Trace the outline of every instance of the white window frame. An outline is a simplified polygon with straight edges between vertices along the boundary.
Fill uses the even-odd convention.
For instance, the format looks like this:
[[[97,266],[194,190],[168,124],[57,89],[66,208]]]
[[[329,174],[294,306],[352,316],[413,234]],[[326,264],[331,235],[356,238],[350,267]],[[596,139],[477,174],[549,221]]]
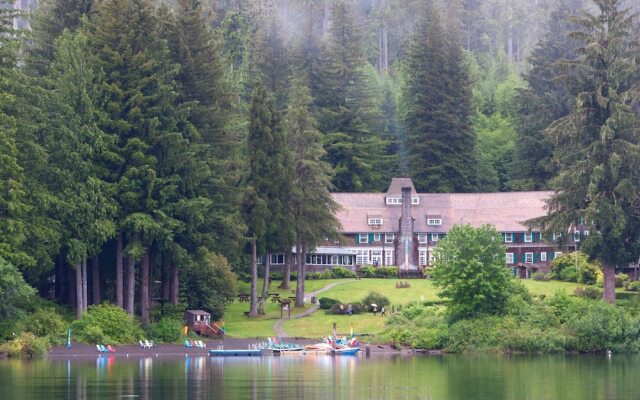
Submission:
[[[412,197],[411,200],[411,204],[414,205],[418,205],[420,204],[419,197]]]
[[[589,236],[589,230],[584,230],[582,234],[586,237],[587,236]]]
[[[382,218],[374,217],[368,219],[368,224],[374,226],[379,226],[383,225],[383,220]]]
[[[527,243],[532,243],[533,241],[533,232],[527,232],[525,233],[524,234],[524,242]]]
[[[402,200],[401,198],[393,197],[387,197],[386,200],[386,204],[389,205],[400,205],[402,204]]]
[[[542,262],[546,262],[547,260],[547,253],[543,251],[543,252],[540,253],[540,261]]]
[[[425,249],[420,249],[419,252],[419,265],[422,266],[428,265],[427,264],[427,250]]]
[[[385,259],[385,264],[386,266],[390,266],[394,265],[393,262],[393,253],[394,251],[386,248],[384,257]]]
[[[577,230],[573,232],[572,237],[574,242],[580,242],[581,238],[581,232],[578,230]]]
[[[553,235],[553,236],[552,240],[554,241],[562,237],[562,233],[558,233],[554,232]]]
[[[383,259],[382,250],[371,250],[370,255],[370,260],[371,264],[375,265],[380,266],[382,265]],[[377,265],[376,263],[377,260]]]
[[[369,250],[356,250],[356,264],[359,265],[368,265],[369,263]]]
[[[369,243],[368,240],[368,233],[362,234],[363,233],[359,234],[359,242],[357,242],[361,244],[365,244]],[[364,241],[363,239],[364,237]]]
[[[395,238],[395,233],[386,233],[385,236],[385,243],[389,243],[390,244],[394,242]]]
[[[532,252],[526,252],[525,255],[525,263],[529,263],[530,264],[534,262],[534,253]]]
[[[273,253],[275,254],[271,254],[271,265],[283,265],[285,264],[284,255],[283,253]],[[280,261],[281,259],[281,263]]]
[[[554,253],[554,259],[557,258],[563,254],[563,252],[557,251],[555,252]]]
[[[418,242],[421,243],[428,243],[427,237],[428,239],[428,237],[426,233],[419,233],[417,234]]]
[[[505,254],[505,258],[506,264],[515,264],[515,256],[513,252],[508,252],[506,253]]]
[[[427,225],[432,226],[441,226],[442,224],[442,219],[440,218],[428,218],[427,221]]]
[[[440,234],[438,233],[432,233],[431,236],[431,241],[434,242],[439,242]]]
[[[379,233],[374,233],[374,242],[378,242],[381,241],[381,234]]]
[[[504,240],[505,243],[513,243],[513,233],[505,233]]]

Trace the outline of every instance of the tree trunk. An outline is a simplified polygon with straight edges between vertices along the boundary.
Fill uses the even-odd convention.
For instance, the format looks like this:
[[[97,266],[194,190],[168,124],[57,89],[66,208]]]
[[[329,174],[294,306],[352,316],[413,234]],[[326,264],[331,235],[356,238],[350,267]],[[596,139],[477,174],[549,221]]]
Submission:
[[[290,289],[290,284],[291,266],[292,256],[291,252],[287,252],[286,254],[285,252],[285,265],[284,265],[282,282],[279,287],[279,288],[284,289]]]
[[[297,262],[297,276],[296,299],[296,307],[304,307],[304,283],[306,264],[306,245],[302,245],[301,243],[296,244]]]
[[[127,260],[127,264],[125,273],[126,275],[126,288],[125,305],[125,309],[129,315],[134,315],[134,306],[135,284],[135,260],[129,256]]]
[[[249,317],[258,317],[257,300],[257,246],[256,241],[257,240],[253,239],[252,244],[252,250],[251,281],[250,306]]]
[[[83,298],[82,302],[83,306],[83,311],[86,311],[88,306],[88,284],[87,263],[87,259],[85,256],[82,260],[82,292]]]
[[[141,267],[140,305],[141,309],[140,311],[142,324],[145,325],[149,323],[150,311],[150,254],[149,247],[145,245],[144,252]]]
[[[54,296],[57,301],[61,303],[66,303],[68,299],[66,298],[68,297],[64,291],[65,286],[66,274],[64,268],[65,264],[64,263],[62,254],[59,254],[56,259],[55,270],[55,286],[54,288],[55,296]]]
[[[77,302],[76,277],[76,272],[74,268],[65,261],[64,263],[65,267],[65,282],[67,290],[68,303],[67,304],[71,307],[77,306]]]
[[[123,307],[124,303],[123,296],[124,292],[123,269],[123,238],[121,233],[117,238],[116,261],[116,306]]]
[[[170,278],[170,289],[169,298],[172,305],[177,306],[179,299],[179,270],[178,265],[173,261],[171,265]]]
[[[268,290],[270,282],[269,278],[270,272],[270,264],[271,254],[266,254],[265,258],[264,267],[264,278],[262,292],[260,301],[258,303],[258,310],[259,314],[264,315],[265,313],[264,308],[268,295]]]
[[[611,304],[615,304],[616,300],[615,293],[615,267],[609,266],[603,266],[603,278],[604,284],[603,299]]]
[[[76,314],[78,319],[80,319],[84,312],[83,298],[82,277],[82,263],[76,265],[75,273],[76,303]]]
[[[93,300],[93,304],[99,304],[101,301],[100,275],[99,264],[99,257],[96,253],[92,259],[92,282]]]

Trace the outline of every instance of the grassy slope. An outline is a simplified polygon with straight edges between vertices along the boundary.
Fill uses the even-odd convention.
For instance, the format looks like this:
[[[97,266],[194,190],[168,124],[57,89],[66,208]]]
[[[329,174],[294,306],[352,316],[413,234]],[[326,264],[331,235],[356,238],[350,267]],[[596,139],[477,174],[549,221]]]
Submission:
[[[371,290],[380,293],[388,297],[393,305],[397,306],[420,300],[438,300],[437,290],[430,280],[410,280],[411,288],[398,289],[394,286],[398,280],[388,279],[364,279],[354,280],[335,287],[318,296],[338,299],[344,303],[361,301]],[[291,336],[297,336],[315,338],[330,334],[333,322],[337,322],[337,329],[339,333],[348,333],[352,324],[356,333],[380,334],[384,329],[384,318],[379,314],[375,317],[371,314],[354,315],[350,317],[345,315],[328,315],[323,311],[319,311],[308,317],[286,321],[283,326],[285,331]],[[274,335],[273,325],[279,316],[278,304],[268,303],[266,316],[256,319],[249,319],[244,316],[243,312],[249,309],[248,303],[232,303],[225,314],[226,327],[228,334],[235,337],[250,337]],[[579,284],[553,281],[549,282],[542,282],[530,280],[521,281],[533,295],[552,295],[559,290],[563,290],[571,294]],[[306,281],[307,294],[314,292],[337,280]],[[292,295],[276,288],[280,281],[272,283],[270,292],[281,292],[282,297]],[[293,308],[292,315],[304,311],[300,308]],[[292,289],[295,289],[295,282],[292,282]]]

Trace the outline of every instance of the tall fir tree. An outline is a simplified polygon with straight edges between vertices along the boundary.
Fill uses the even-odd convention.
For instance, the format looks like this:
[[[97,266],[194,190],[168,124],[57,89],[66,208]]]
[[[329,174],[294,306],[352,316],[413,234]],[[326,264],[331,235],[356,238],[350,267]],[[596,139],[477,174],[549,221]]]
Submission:
[[[509,186],[519,190],[537,190],[546,189],[550,179],[556,174],[552,159],[553,146],[544,131],[552,122],[569,114],[574,108],[576,86],[569,81],[560,82],[563,72],[562,63],[576,58],[574,51],[577,44],[568,34],[577,27],[568,19],[584,6],[584,0],[563,0],[552,13],[549,21],[546,35],[538,44],[529,58],[531,69],[525,76],[528,87],[519,91],[516,98],[517,112],[516,124],[517,138],[516,158],[512,168],[513,178]]]
[[[416,24],[415,31],[407,50],[406,63],[406,79],[404,89],[404,101],[406,105],[406,122],[411,175],[418,190],[434,192],[468,192],[474,190],[476,178],[476,162],[475,157],[476,137],[471,125],[473,109],[469,72],[456,34],[445,32],[438,10],[432,6],[428,6],[424,14]]]
[[[265,255],[265,288],[268,287],[268,267],[271,253],[288,251],[293,244],[294,230],[288,208],[292,188],[291,157],[281,125],[279,114],[275,107],[273,98],[269,96],[261,83],[257,82],[254,87],[251,108],[249,134],[247,142],[249,163],[249,167],[245,200],[245,219],[252,241],[252,255]],[[258,261],[253,256],[252,265],[252,287],[250,316],[254,316],[263,311],[265,296],[262,296],[262,300],[258,305],[255,290],[257,276],[255,263]]]
[[[615,268],[637,261],[640,250],[640,218],[637,211],[640,203],[640,180],[638,174],[640,167],[640,118],[634,108],[638,103],[637,81],[640,76],[637,60],[640,49],[637,34],[634,30],[638,21],[637,14],[626,8],[623,0],[593,0],[597,7],[595,13],[586,13],[573,19],[580,29],[571,33],[571,37],[580,44],[576,49],[579,59],[566,65],[568,80],[578,82],[576,105],[570,114],[555,121],[547,130],[555,149],[554,160],[558,166],[558,174],[551,182],[554,193],[548,202],[549,215],[535,222],[552,232],[565,232],[569,226],[570,232],[580,221],[586,225],[590,233],[581,246],[582,250],[602,265],[604,280],[604,300],[615,303]]]
[[[334,187],[340,191],[362,191],[381,190],[387,183],[382,181],[380,164],[385,164],[390,161],[383,155],[387,145],[379,134],[371,129],[376,126],[380,114],[374,103],[373,87],[366,73],[366,61],[363,51],[363,42],[361,28],[356,18],[352,4],[344,0],[336,0],[331,11],[331,21],[326,59],[319,74],[320,84],[312,91],[317,111],[320,130],[325,135],[324,146],[327,153],[326,160],[335,168]]]

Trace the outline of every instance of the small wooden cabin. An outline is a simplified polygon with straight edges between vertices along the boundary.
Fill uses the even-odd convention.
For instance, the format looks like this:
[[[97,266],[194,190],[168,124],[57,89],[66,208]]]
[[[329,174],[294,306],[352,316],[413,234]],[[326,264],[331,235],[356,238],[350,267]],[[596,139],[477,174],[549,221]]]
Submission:
[[[189,329],[199,335],[209,336],[213,336],[215,337],[224,335],[224,331],[215,323],[211,323],[211,314],[205,311],[199,310],[186,310],[184,314],[184,320]]]

